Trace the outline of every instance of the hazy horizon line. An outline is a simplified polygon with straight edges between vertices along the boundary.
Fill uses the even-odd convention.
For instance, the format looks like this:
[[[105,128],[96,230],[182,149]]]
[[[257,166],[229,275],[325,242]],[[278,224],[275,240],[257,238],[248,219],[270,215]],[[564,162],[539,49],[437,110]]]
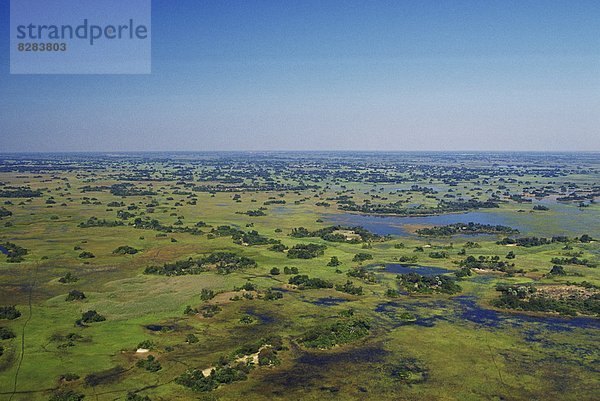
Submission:
[[[188,153],[186,154],[195,153],[600,153],[600,149],[596,150],[471,150],[467,149],[461,150],[388,150],[346,149],[340,150],[330,149],[316,150],[312,149],[300,150],[273,149],[269,150],[249,150],[239,149],[233,150],[215,149],[209,150],[88,150],[44,151],[40,150],[22,151],[0,151],[0,155],[11,154],[75,154],[79,153],[98,154],[116,153],[120,154],[133,153]]]

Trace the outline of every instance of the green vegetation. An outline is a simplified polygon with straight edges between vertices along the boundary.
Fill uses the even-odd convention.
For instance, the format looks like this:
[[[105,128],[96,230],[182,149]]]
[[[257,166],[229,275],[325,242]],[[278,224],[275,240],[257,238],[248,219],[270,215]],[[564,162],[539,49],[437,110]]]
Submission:
[[[129,246],[119,246],[119,247],[112,251],[113,254],[122,255],[128,254],[131,255],[135,254],[139,252],[139,250]]]
[[[332,256],[330,260],[327,265],[327,266],[332,267],[336,267],[340,265],[341,265],[341,263],[337,256]]]
[[[126,397],[125,400],[126,401],[152,401],[150,397],[145,395],[140,395],[132,392],[128,392]]]
[[[414,358],[402,358],[399,362],[384,368],[385,372],[386,373],[395,380],[408,384],[415,383],[420,383],[426,381],[429,377],[429,371],[427,368],[423,367],[421,362]]]
[[[5,340],[9,339],[14,338],[16,337],[15,333],[9,328],[5,327],[0,327],[0,340]]]
[[[307,275],[297,275],[290,278],[288,283],[292,285],[298,286],[299,289],[304,289],[327,288],[333,288],[333,283],[319,278],[311,278]]]
[[[349,280],[344,284],[342,285],[336,285],[335,288],[338,291],[344,292],[353,295],[363,295],[363,288],[361,287],[355,286],[354,283]]]
[[[319,237],[326,241],[335,242],[341,242],[358,243],[372,241],[377,241],[382,239],[382,237],[372,233],[360,226],[352,227],[347,227],[338,225],[336,226],[331,226],[314,231],[310,231],[303,227],[293,228],[291,233],[289,235],[294,238]]]
[[[79,254],[79,258],[84,259],[88,259],[95,258],[95,256],[92,252],[86,251],[84,251]]]
[[[195,369],[187,371],[176,379],[176,383],[189,388],[194,391],[203,392],[212,391],[222,384],[229,384],[238,381],[246,380],[247,376],[250,371],[250,366],[241,363],[234,366],[217,367],[211,371],[209,375],[205,377],[201,371]]]
[[[21,263],[24,259],[23,257],[28,254],[28,249],[22,247],[10,242],[6,242],[1,244],[0,245],[5,249],[5,253],[7,257],[7,262],[12,263]]]
[[[470,256],[458,262],[458,265],[463,268],[474,269],[492,270],[494,271],[509,272],[514,270],[516,264],[503,261],[501,261],[499,256],[482,256],[484,255],[478,257]]]
[[[522,237],[513,239],[508,237],[501,240],[496,243],[502,245],[515,245],[525,247],[533,247],[545,245],[554,243],[558,242],[561,243],[565,243],[570,242],[568,238],[564,236],[555,236],[551,238],[526,237]]]
[[[303,345],[309,348],[326,349],[355,341],[368,335],[370,331],[370,326],[366,321],[359,319],[350,319],[346,320],[339,320],[332,324],[323,325],[312,329],[306,332],[299,340]]]
[[[68,272],[62,277],[58,280],[60,283],[64,283],[64,284],[76,282],[78,281],[78,277],[77,277],[70,272]]]
[[[139,401],[158,400],[311,400],[508,399],[519,401],[535,399],[586,400],[596,397],[596,379],[600,246],[597,219],[600,208],[597,199],[600,165],[595,154],[462,154],[300,154],[284,152],[276,155],[233,153],[170,156],[161,154],[61,156],[25,155],[1,156],[0,191],[28,190],[40,196],[3,199],[0,203],[0,372],[0,396],[15,401],[46,401],[52,397]],[[533,209],[540,201],[550,210]]]
[[[572,257],[568,257],[564,258],[555,257],[551,259],[551,263],[552,263],[556,265],[580,265],[593,268],[596,267],[596,263],[589,261],[591,260],[579,258],[575,256]]]
[[[197,274],[213,269],[222,274],[228,274],[236,270],[257,267],[256,261],[244,256],[239,256],[234,253],[228,252],[215,252],[206,257],[198,259],[190,259],[173,263],[165,263],[162,267],[152,266],[145,268],[145,274],[154,274],[170,276],[176,275]]]
[[[397,281],[400,286],[407,291],[419,293],[440,293],[453,294],[461,291],[462,289],[451,277],[445,276],[436,276],[430,277],[421,275],[417,273],[408,273],[406,274],[401,274],[397,276]]]
[[[22,186],[24,187],[19,187],[5,186],[0,192],[0,198],[33,198],[42,196],[42,190],[34,190],[28,187]]]
[[[360,252],[360,253],[355,254],[352,260],[354,262],[359,262],[359,263],[367,260],[371,260],[373,259],[373,255],[369,253]]]
[[[162,367],[160,363],[153,355],[149,355],[146,359],[142,359],[137,362],[136,365],[137,367],[145,369],[150,372],[157,372],[162,369]]]
[[[101,322],[106,320],[106,318],[98,313],[94,310],[88,310],[82,314],[82,316],[80,320],[78,320],[78,324],[81,323],[88,323]]]
[[[287,257],[293,259],[311,259],[323,255],[326,246],[317,244],[297,244],[288,250]]]
[[[202,301],[206,301],[210,300],[214,298],[216,294],[213,290],[204,288],[201,291],[200,298]]]
[[[83,292],[76,290],[71,290],[67,296],[66,299],[66,301],[82,300],[86,298],[85,294]]]
[[[21,312],[13,305],[14,306],[0,306],[0,319],[14,320],[21,316]]]
[[[518,233],[518,230],[506,226],[498,225],[481,224],[472,222],[466,224],[456,223],[443,226],[437,226],[428,228],[424,228],[416,230],[416,234],[423,236],[432,236],[437,237],[450,236],[458,234],[466,235],[481,234],[513,234]]]
[[[0,219],[6,217],[12,216],[12,212],[7,209],[3,207],[0,207]]]
[[[49,399],[49,401],[80,401],[84,399],[85,398],[84,394],[78,393],[72,390],[60,390],[56,392],[52,394],[52,395]]]
[[[435,252],[431,252],[427,255],[431,258],[438,259],[444,259],[449,258],[449,253],[444,251],[436,251]]]
[[[600,293],[596,293],[584,295],[577,293],[566,294],[562,296],[556,297],[550,296],[530,285],[513,285],[499,284],[496,288],[497,291],[501,292],[501,296],[493,302],[493,305],[500,308],[507,308],[517,310],[540,312],[556,312],[562,314],[574,316],[578,314],[583,314],[600,316]]]

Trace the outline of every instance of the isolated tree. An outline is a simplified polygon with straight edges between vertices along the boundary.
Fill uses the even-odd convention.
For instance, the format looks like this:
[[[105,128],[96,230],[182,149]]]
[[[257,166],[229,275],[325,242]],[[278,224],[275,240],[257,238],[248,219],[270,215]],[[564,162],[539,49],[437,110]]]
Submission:
[[[338,258],[339,257],[334,256],[333,255],[327,265],[327,266],[332,267],[336,267],[340,265],[341,263]]]
[[[69,301],[82,300],[86,298],[85,294],[82,292],[77,290],[74,290],[70,291],[66,298],[66,301]]]

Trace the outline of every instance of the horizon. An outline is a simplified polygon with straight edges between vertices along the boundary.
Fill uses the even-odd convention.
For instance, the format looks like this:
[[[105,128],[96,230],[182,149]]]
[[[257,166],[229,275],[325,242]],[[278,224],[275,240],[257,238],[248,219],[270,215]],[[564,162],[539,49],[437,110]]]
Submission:
[[[600,2],[529,1],[516,4],[470,1],[446,5],[433,1],[366,4],[360,1],[287,3],[264,1],[220,3],[185,0],[176,2],[152,1],[152,74],[141,75],[9,75],[9,1],[0,5],[0,126],[2,152],[122,152],[231,151],[254,152],[272,151],[545,152],[600,152],[600,24]]]
[[[62,154],[66,155],[73,154],[97,154],[101,155],[114,154],[186,154],[219,153],[328,153],[353,153],[358,154],[362,153],[391,154],[433,154],[438,153],[461,154],[593,154],[600,153],[600,150],[467,150],[436,150],[432,149],[426,150],[366,150],[324,149],[320,150],[302,149],[295,150],[277,149],[263,149],[249,150],[233,149],[229,150],[221,149],[212,149],[210,150],[100,150],[96,151],[92,150],[70,151],[0,151],[0,156],[5,155],[27,155]]]

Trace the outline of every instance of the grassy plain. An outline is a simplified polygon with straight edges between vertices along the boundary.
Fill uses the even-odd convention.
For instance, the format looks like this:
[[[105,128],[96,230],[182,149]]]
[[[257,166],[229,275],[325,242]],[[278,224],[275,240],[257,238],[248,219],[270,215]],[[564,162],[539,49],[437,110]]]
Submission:
[[[187,189],[163,176],[127,181],[139,188],[154,188],[155,195],[116,196],[105,190],[82,192],[84,185],[109,186],[124,182],[117,177],[144,170],[177,172],[177,167],[160,162],[98,161],[98,170],[83,164],[64,170],[6,168],[0,174],[2,185],[42,190],[41,197],[1,199],[13,214],[0,220],[0,241],[14,243],[29,250],[21,263],[11,263],[0,254],[0,305],[15,305],[22,315],[15,320],[0,320],[0,325],[13,331],[17,337],[1,341],[4,351],[0,359],[0,400],[47,400],[58,390],[71,389],[91,400],[124,400],[130,391],[153,400],[357,400],[361,399],[404,400],[593,400],[600,392],[597,316],[561,317],[552,313],[501,311],[491,305],[499,295],[496,283],[548,285],[585,282],[600,286],[599,268],[566,264],[567,276],[550,276],[551,259],[565,257],[564,242],[526,248],[498,245],[496,236],[425,238],[414,235],[395,236],[368,244],[333,242],[316,237],[292,238],[289,234],[296,226],[315,230],[331,226],[322,216],[341,213],[332,199],[345,192],[357,203],[400,200],[433,208],[450,188],[468,198],[486,198],[492,193],[521,194],[532,186],[558,188],[568,182],[598,191],[598,163],[572,161],[590,164],[586,174],[575,172],[548,178],[532,169],[503,176],[504,180],[476,178],[456,179],[458,186],[413,175],[407,185],[347,180],[326,176],[323,181],[305,181],[320,188],[251,190],[178,193]],[[457,262],[469,255],[504,256],[512,250],[516,269],[524,273],[478,272],[457,281],[463,292],[456,294],[401,294],[395,298],[386,297],[387,289],[398,289],[394,274],[376,271],[374,283],[346,274],[358,267],[398,262],[401,257],[417,257],[416,264],[458,270]],[[532,204],[509,200],[490,212],[526,226],[519,236],[569,234],[570,238],[584,234],[600,239],[600,206],[595,203],[579,208],[576,203],[548,203],[549,211],[532,211]],[[174,381],[187,369],[212,367],[221,356],[232,355],[236,349],[274,334],[281,336],[285,347],[278,354],[279,364],[253,367],[246,380],[225,384],[210,392],[195,392]],[[201,257],[221,250],[253,258],[258,266],[224,275],[211,270],[195,275],[166,276],[143,274],[148,266]],[[306,330],[336,321],[348,308],[370,324],[369,336],[326,350],[305,348],[300,341]],[[225,224],[247,231],[254,230],[289,247],[302,243],[327,245],[324,255],[311,259],[289,259],[284,252],[269,251],[270,245],[237,245],[230,236],[211,238],[210,229]],[[130,217],[122,227],[77,227],[92,216],[114,222],[118,210],[127,210],[127,204],[139,207],[130,211],[138,217],[151,217],[166,226],[194,226],[199,220],[207,224],[202,235],[135,228]],[[207,302],[222,308],[214,317],[183,314],[185,306],[202,307],[201,289],[230,293],[250,281],[261,293],[272,288],[283,293],[281,300],[245,299],[230,302],[228,294]],[[300,273],[343,285],[348,279],[363,288],[363,295],[352,295],[332,289],[291,289],[283,267],[297,267]],[[146,339],[155,344],[151,351],[163,368],[156,373],[135,366],[142,356],[134,351]],[[571,240],[571,251],[594,263],[600,262],[599,242],[583,243]],[[107,320],[78,327],[75,322],[86,310],[97,310]],[[418,192],[396,193],[396,188],[414,185],[438,188],[434,197]],[[253,217],[241,213],[257,209],[275,198],[287,203],[266,205],[265,216]],[[85,292],[85,300],[65,302],[66,293],[74,289]],[[133,255],[114,255],[113,250],[126,244],[140,251]],[[352,260],[358,252],[372,253],[373,259],[360,263]],[[415,314],[417,323],[401,322],[402,312]],[[269,173],[281,185],[298,181]],[[70,272],[79,280],[65,284],[58,280]],[[430,251],[447,251],[448,258],[431,258]],[[342,263],[336,267],[326,266],[334,255]],[[79,378],[70,382],[60,378],[70,372]],[[79,258],[82,251],[92,252],[94,259]],[[239,321],[247,314],[254,319],[250,325]],[[185,341],[190,333],[200,340],[194,344]],[[153,332],[147,325],[161,325],[166,329]],[[80,336],[70,343],[65,338],[70,332]],[[478,248],[464,248],[467,241],[478,242]],[[93,373],[102,377],[92,384],[88,379]],[[270,273],[275,266],[283,271],[277,276]],[[112,202],[123,202],[124,206],[107,206]]]

